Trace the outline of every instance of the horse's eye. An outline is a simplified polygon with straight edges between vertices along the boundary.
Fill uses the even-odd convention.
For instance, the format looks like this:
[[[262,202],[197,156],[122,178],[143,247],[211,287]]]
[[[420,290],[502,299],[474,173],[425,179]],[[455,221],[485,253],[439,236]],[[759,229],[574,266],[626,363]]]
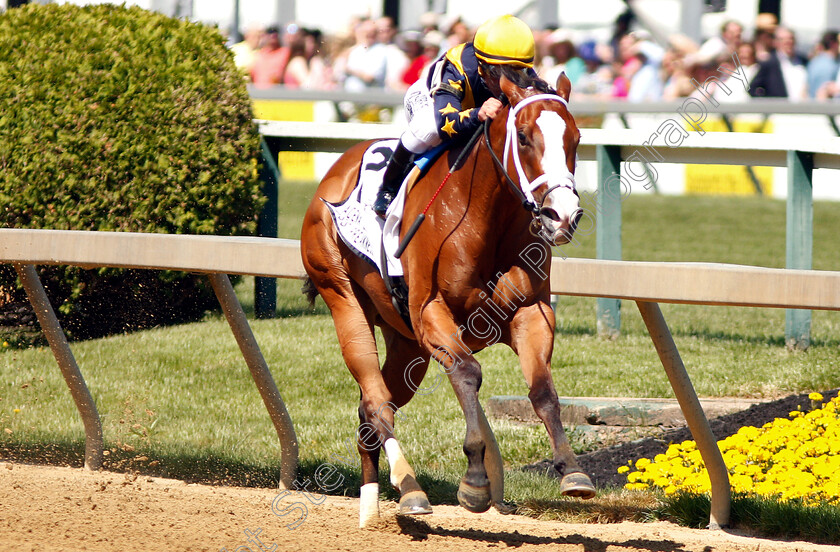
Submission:
[[[520,130],[519,130],[517,134],[518,135],[518,139],[520,146],[526,146],[528,143],[528,139],[524,131]]]

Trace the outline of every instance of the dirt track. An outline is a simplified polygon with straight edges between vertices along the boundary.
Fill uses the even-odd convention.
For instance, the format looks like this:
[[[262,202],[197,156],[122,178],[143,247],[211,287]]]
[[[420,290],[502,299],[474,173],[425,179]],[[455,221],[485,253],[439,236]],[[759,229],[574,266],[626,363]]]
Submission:
[[[271,504],[278,492],[265,489],[214,487],[158,478],[104,472],[92,473],[80,469],[0,463],[0,551],[139,551],[260,550],[256,538],[263,544],[262,550],[318,550],[377,551],[506,549],[605,552],[633,551],[680,552],[750,551],[775,552],[839,552],[840,547],[819,546],[808,543],[789,543],[744,537],[729,533],[687,529],[664,523],[645,524],[581,525],[539,521],[519,516],[504,516],[493,511],[476,516],[454,506],[435,506],[435,513],[421,518],[397,518],[395,504],[382,502],[384,525],[376,530],[358,530],[357,499],[330,497],[316,506],[297,496],[288,496],[277,503],[287,507],[300,500],[308,504],[306,519],[294,530],[283,526],[301,516],[299,509],[282,518],[272,513]],[[258,536],[250,542],[246,530]]]

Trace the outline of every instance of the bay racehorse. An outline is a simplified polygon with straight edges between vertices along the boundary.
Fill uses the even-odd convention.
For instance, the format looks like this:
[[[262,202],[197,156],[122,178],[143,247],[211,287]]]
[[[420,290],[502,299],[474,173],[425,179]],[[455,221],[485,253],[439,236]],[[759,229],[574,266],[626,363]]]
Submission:
[[[302,259],[309,279],[303,287],[312,300],[319,293],[331,311],[344,360],[360,388],[358,445],[362,471],[360,525],[378,518],[378,468],[380,449],[384,448],[390,467],[390,481],[400,492],[400,514],[430,513],[429,503],[394,435],[395,411],[407,403],[420,388],[430,360],[435,359],[449,379],[466,418],[466,435],[463,447],[469,465],[457,491],[460,505],[473,512],[485,512],[491,505],[490,484],[484,458],[487,440],[480,424],[487,424],[477,396],[483,375],[473,353],[500,341],[517,352],[533,408],[545,425],[551,440],[554,466],[562,477],[561,493],[590,499],[596,493],[589,478],[581,472],[564,431],[558,399],[550,370],[555,320],[549,301],[550,246],[568,242],[581,215],[574,178],[579,132],[567,106],[571,86],[564,74],[558,79],[555,90],[542,80],[519,73],[504,74],[501,88],[509,102],[471,150],[428,208],[427,217],[400,258],[408,291],[408,317],[400,315],[378,270],[352,252],[338,236],[325,202],[339,203],[351,194],[359,175],[362,155],[370,141],[353,147],[340,157],[323,179],[305,215],[301,238]],[[405,201],[404,221],[413,221],[434,195],[460,150],[457,146],[439,158],[414,186]],[[373,326],[380,326],[386,346],[385,362],[380,369]]]

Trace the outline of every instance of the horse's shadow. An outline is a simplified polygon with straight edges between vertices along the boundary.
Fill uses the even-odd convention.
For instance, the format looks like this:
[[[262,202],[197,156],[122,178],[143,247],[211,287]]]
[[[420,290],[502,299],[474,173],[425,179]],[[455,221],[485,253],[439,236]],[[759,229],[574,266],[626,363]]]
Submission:
[[[583,545],[585,552],[605,552],[611,547],[616,547],[646,550],[653,552],[687,552],[684,544],[669,540],[657,540],[631,539],[623,541],[610,541],[582,535],[574,535],[551,537],[530,535],[514,531],[485,531],[478,529],[449,529],[439,526],[434,527],[421,518],[406,516],[397,516],[397,522],[402,533],[408,536],[415,541],[427,540],[430,535],[444,537],[457,538],[497,545],[503,544],[509,547],[519,547],[525,545]]]

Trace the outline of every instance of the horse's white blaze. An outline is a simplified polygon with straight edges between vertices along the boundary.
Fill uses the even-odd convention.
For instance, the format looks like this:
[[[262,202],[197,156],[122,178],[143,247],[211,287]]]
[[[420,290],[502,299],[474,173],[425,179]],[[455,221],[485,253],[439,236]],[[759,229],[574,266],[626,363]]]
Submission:
[[[544,173],[549,177],[549,182],[555,182],[562,178],[566,178],[569,171],[566,165],[564,142],[564,137],[567,125],[558,112],[544,111],[536,118],[536,123],[543,135],[544,145],[544,150],[541,162]]]
[[[373,522],[378,521],[380,517],[378,500],[379,496],[379,483],[368,483],[361,486],[360,493],[360,519],[359,524],[360,528],[364,528]]]
[[[574,177],[566,165],[566,154],[564,144],[564,137],[566,130],[566,123],[558,112],[544,111],[536,118],[536,123],[543,135],[544,150],[541,162],[542,168],[547,178],[548,187],[556,189],[551,191],[547,202],[557,213],[562,219],[568,219],[579,207],[579,201],[576,195],[567,187],[554,187],[561,183],[574,188]]]

